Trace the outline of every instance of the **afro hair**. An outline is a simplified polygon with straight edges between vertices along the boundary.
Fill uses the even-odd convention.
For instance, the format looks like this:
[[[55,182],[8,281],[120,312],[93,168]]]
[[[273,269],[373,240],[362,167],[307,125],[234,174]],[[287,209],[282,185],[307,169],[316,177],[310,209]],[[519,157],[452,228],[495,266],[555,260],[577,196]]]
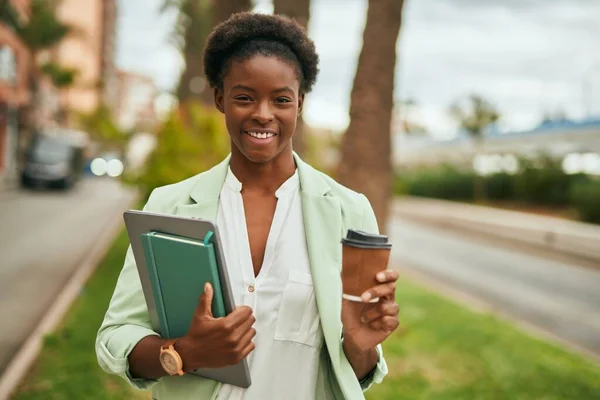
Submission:
[[[317,78],[319,57],[316,52],[314,43],[307,35],[306,30],[295,21],[286,17],[246,12],[241,12],[233,15],[227,20],[216,27],[208,37],[204,54],[204,67],[206,76],[211,87],[222,88],[224,76],[233,61],[244,61],[257,55],[268,56],[273,56],[290,63],[296,67],[300,83],[300,93],[309,93]]]

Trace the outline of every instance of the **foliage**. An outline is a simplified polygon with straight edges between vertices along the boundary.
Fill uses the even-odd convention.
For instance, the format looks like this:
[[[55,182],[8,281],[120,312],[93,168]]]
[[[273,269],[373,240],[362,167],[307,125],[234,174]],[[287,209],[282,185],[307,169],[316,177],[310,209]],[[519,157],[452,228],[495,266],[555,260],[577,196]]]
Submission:
[[[73,84],[75,79],[79,72],[77,69],[71,68],[64,68],[59,65],[55,63],[50,62],[45,64],[40,68],[42,72],[50,77],[54,85],[58,88],[64,88],[69,86]]]
[[[499,114],[493,105],[482,97],[474,94],[470,96],[468,104],[464,105],[459,102],[455,102],[450,109],[450,114],[459,122],[461,127],[467,131],[473,138],[482,138],[484,129],[499,119]]]
[[[577,176],[571,176],[565,173],[562,168],[561,162],[546,155],[541,155],[533,159],[520,159],[520,172],[515,176],[514,185],[515,197],[528,203],[535,204],[564,206],[568,203],[568,199],[569,187],[574,180],[579,179]]]
[[[487,200],[511,202],[511,204],[549,207],[575,208],[582,220],[590,222],[600,222],[600,182],[592,180],[587,174],[566,174],[558,160],[543,154],[533,159],[523,158],[519,160],[519,170],[514,174],[503,172],[496,173],[483,178],[487,191]],[[436,167],[422,168],[397,172],[394,184],[394,193],[398,195],[406,194],[410,195],[450,200],[471,201],[479,201],[474,197],[473,184],[475,173],[471,170],[464,170],[448,165],[441,165]]]
[[[596,180],[595,181],[589,180],[586,181],[580,180],[572,186],[569,193],[571,202],[577,211],[581,220],[593,223],[600,223],[600,181]]]
[[[73,30],[70,26],[59,21],[56,16],[52,2],[47,0],[32,0],[30,7],[30,18],[24,23],[17,26],[16,32],[30,50],[34,53],[40,50],[50,48],[59,42],[69,34]]]
[[[147,198],[154,188],[183,180],[206,170],[223,160],[230,151],[230,140],[222,117],[216,110],[207,108],[196,101],[182,104],[179,109],[172,112],[157,133],[157,144],[153,152],[149,157],[144,171],[136,182],[139,186],[143,197]]]
[[[460,399],[493,400],[502,399],[535,400],[543,399],[550,400],[594,399],[600,391],[600,368],[593,361],[574,354],[524,333],[510,324],[487,313],[476,313],[401,279],[398,283],[396,298],[400,308],[401,328],[383,343],[389,373],[382,383],[374,386],[365,393],[368,400],[456,400]]]
[[[470,171],[461,170],[450,165],[443,165],[435,169],[421,169],[402,174],[397,177],[396,190],[402,188],[406,194],[417,196],[439,198],[449,200],[469,200],[473,198],[473,187],[474,173]]]
[[[14,7],[10,1],[0,1],[0,21],[14,30],[18,29],[21,24],[21,19],[19,15]]]
[[[119,150],[123,149],[128,139],[128,134],[119,128],[108,106],[104,104],[100,104],[93,112],[85,114],[86,113],[79,114],[79,125],[84,131],[88,132],[92,140],[99,144],[103,149]]]
[[[85,286],[58,329],[45,338],[41,353],[33,368],[25,378],[14,396],[14,400],[79,399],[93,400],[126,399],[151,399],[148,393],[134,390],[120,377],[108,374],[101,370],[98,364],[94,350],[95,336],[104,316],[118,276],[121,270],[129,241],[124,230],[114,242],[95,273]]]

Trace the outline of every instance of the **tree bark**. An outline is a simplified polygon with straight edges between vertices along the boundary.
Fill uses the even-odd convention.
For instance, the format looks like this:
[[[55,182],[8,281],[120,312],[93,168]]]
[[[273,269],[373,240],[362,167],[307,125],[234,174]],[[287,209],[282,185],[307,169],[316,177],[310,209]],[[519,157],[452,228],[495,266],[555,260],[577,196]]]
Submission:
[[[387,229],[388,210],[392,184],[391,141],[391,121],[393,105],[394,75],[396,60],[396,45],[401,25],[403,0],[369,0],[369,5],[363,39],[363,45],[359,58],[351,96],[350,115],[350,123],[342,141],[342,155],[337,177],[341,183],[367,196],[371,203],[376,214],[380,230],[385,233]]]
[[[213,104],[213,94],[205,78],[203,62],[203,56],[206,40],[212,28],[229,18],[234,13],[251,10],[251,0],[206,0],[191,0],[188,10],[190,19],[184,35],[184,47],[183,54],[185,62],[185,67],[180,79],[177,91],[177,95],[180,103],[193,99],[198,99],[207,104]]]
[[[310,0],[274,0],[274,14],[283,15],[294,19],[303,27],[307,30],[310,17]],[[305,126],[302,115],[300,113],[297,123],[295,134],[293,140],[293,148],[296,153],[303,157],[307,157],[308,147],[307,139],[304,127]]]

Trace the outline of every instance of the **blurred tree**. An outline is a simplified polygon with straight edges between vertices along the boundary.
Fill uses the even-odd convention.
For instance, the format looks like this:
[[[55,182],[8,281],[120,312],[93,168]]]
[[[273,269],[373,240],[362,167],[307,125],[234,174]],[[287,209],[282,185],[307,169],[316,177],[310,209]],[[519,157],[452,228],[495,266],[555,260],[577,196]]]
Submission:
[[[485,128],[494,123],[499,119],[499,114],[493,105],[482,97],[478,95],[471,95],[465,105],[460,100],[450,106],[450,114],[471,137],[474,144],[474,151],[475,155],[481,154],[483,150]],[[474,182],[474,195],[476,201],[482,201],[486,199],[485,179],[476,173],[476,178]]]
[[[230,0],[226,1],[208,0],[164,0],[162,6],[162,12],[175,9],[177,13],[177,19],[172,35],[172,39],[182,54],[185,64],[177,90],[177,97],[181,103],[191,99],[199,99],[208,104],[213,104],[213,94],[209,87],[204,75],[203,66],[203,55],[206,39],[214,26],[228,18],[231,14],[243,11],[248,11],[251,7],[251,0]]]
[[[191,101],[180,105],[179,110],[174,110],[165,121],[157,134],[157,143],[145,166],[145,170],[136,181],[144,197],[147,198],[152,190],[157,187],[183,180],[210,168],[224,159],[229,152],[230,143],[225,124],[220,114],[213,108],[209,108],[200,102]]]
[[[419,105],[414,99],[410,98],[405,100],[399,101],[398,105],[399,109],[398,113],[400,116],[400,121],[403,130],[406,135],[413,136],[427,136],[429,133],[426,127],[419,123],[414,121],[414,113],[415,109],[418,109]]]
[[[6,0],[2,0],[0,3],[0,21],[14,30],[21,24],[21,20],[17,12],[10,1]]]
[[[56,16],[53,1],[43,0],[31,0],[30,9],[30,15],[28,19],[19,22],[15,27],[15,32],[20,38],[30,51],[32,61],[30,64],[29,82],[32,95],[32,102],[28,111],[28,124],[30,128],[37,125],[39,121],[36,113],[39,105],[35,102],[40,98],[39,93],[39,84],[43,73],[38,63],[39,54],[44,50],[49,49],[57,44],[73,31],[70,26],[59,21]]]
[[[337,178],[345,185],[366,195],[372,203],[381,231],[387,231],[388,204],[392,188],[391,140],[391,121],[393,106],[394,74],[396,62],[396,44],[400,29],[404,0],[369,0],[366,24],[363,36],[363,45],[359,58],[351,96],[350,115],[350,123],[342,142],[342,155]]]
[[[50,77],[54,85],[59,91],[63,91],[69,87],[72,86],[79,72],[77,69],[71,68],[64,68],[55,63],[50,62],[45,64],[41,67],[41,71],[46,75]],[[67,118],[68,111],[63,103],[63,98],[61,95],[60,99],[59,122],[65,125]]]
[[[310,0],[274,0],[274,13],[277,14],[286,16],[296,20],[303,28],[308,29],[308,25],[310,17]],[[309,138],[305,137],[308,133],[308,130],[304,129],[304,123],[302,115],[301,113],[297,122],[296,132],[293,141],[293,148],[300,156],[307,157],[307,152],[309,148],[308,144]]]
[[[101,104],[92,112],[79,114],[78,125],[89,134],[91,139],[99,145],[101,150],[114,150],[122,152],[124,149],[129,137],[128,133],[121,130],[115,121],[110,109],[107,105]]]

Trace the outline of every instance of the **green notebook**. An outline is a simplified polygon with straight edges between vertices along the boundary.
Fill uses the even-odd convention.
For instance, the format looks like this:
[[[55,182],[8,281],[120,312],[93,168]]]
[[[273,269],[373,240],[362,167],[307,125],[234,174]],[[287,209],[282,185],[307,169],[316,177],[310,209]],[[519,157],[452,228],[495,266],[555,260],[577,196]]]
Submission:
[[[183,336],[187,333],[194,313],[199,303],[199,298],[204,292],[204,286],[206,282],[210,282],[215,290],[212,303],[212,312],[215,317],[222,317],[226,315],[213,244],[210,240],[212,232],[208,233],[204,241],[170,234],[156,232],[142,233],[142,242],[157,311],[162,338],[174,338]]]

